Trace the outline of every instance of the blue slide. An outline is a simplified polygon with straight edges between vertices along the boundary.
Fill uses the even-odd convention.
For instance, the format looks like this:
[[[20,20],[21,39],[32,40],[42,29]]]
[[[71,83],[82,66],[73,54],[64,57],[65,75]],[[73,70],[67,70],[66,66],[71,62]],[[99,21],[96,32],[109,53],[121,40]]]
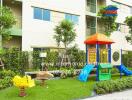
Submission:
[[[132,71],[128,70],[127,67],[126,68],[123,64],[119,66],[117,66],[117,67],[120,72],[125,74],[127,76],[132,75]]]
[[[90,73],[94,67],[94,65],[90,64],[89,64],[85,65],[85,66],[81,71],[80,75],[79,75],[78,79],[83,82],[86,82],[88,77]]]

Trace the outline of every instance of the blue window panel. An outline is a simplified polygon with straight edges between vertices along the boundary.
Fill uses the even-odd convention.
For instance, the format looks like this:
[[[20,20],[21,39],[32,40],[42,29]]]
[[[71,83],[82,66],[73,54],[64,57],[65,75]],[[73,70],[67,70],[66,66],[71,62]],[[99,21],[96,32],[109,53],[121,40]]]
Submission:
[[[50,11],[48,10],[43,10],[43,20],[50,21]]]
[[[75,15],[72,15],[72,21],[74,24],[78,24],[79,20],[79,17]]]
[[[42,9],[40,8],[34,8],[34,19],[38,19],[42,20]]]
[[[72,21],[72,15],[68,14],[65,14],[65,19],[71,21]]]

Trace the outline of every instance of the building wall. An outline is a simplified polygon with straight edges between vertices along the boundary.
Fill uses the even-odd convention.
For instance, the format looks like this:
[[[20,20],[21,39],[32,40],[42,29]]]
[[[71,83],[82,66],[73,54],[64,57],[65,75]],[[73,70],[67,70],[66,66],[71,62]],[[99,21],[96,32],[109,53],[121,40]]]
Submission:
[[[55,35],[54,29],[56,25],[58,25],[59,19],[56,19],[57,17],[50,21],[46,21],[34,19],[33,16],[33,7],[37,7],[47,9],[52,10],[54,14],[52,15],[56,15],[55,13],[59,12],[63,14],[64,13],[68,13],[72,14],[79,15],[79,23],[75,26],[77,35],[75,43],[77,43],[79,47],[79,48],[84,49],[84,43],[83,43],[85,39],[85,0],[77,0],[79,1],[74,0],[70,0],[70,2],[67,0],[30,0],[28,1],[24,0],[23,3],[22,12],[23,10],[22,15],[22,50],[29,50],[27,51],[34,50],[30,47],[40,46],[44,47],[49,46],[53,46],[53,47],[57,46],[55,41],[53,38],[54,33]],[[55,12],[56,11],[58,12]]]

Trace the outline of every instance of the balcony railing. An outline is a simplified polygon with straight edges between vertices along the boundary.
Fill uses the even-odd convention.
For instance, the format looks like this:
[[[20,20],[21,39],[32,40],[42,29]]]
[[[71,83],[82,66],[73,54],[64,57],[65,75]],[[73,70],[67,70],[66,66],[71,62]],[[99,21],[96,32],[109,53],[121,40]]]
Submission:
[[[14,26],[14,28],[13,26],[10,30],[12,36],[22,36],[22,29],[20,28],[18,28]]]
[[[22,17],[20,16],[16,16],[16,24],[10,29],[11,33],[11,35],[16,36],[22,36]]]

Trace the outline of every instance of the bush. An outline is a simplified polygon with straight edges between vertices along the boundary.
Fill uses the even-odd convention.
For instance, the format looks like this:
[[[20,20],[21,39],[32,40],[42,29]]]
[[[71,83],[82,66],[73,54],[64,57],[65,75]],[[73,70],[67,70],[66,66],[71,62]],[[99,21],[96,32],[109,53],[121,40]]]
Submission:
[[[115,74],[119,73],[119,70],[115,67],[113,67],[111,71],[111,74]]]
[[[4,89],[5,88],[13,86],[12,85],[12,77],[7,76],[5,77],[3,78],[5,79],[1,79],[0,82],[0,89]]]
[[[5,69],[15,71],[13,72],[17,72],[23,74],[24,74],[25,69],[28,67],[28,52],[21,51],[21,50],[16,48],[13,48],[9,49],[4,49],[0,51],[0,59],[1,57],[4,64]]]
[[[77,75],[76,71],[72,68],[68,70],[66,69],[62,69],[62,72],[60,76],[63,80],[64,79],[68,77],[73,77]]]
[[[13,78],[15,75],[15,73],[13,71],[9,70],[3,70],[5,71],[0,71],[0,78],[3,79],[8,76],[9,77]]]
[[[121,91],[127,89],[132,88],[132,77],[128,77],[128,78],[119,79],[115,80],[111,80],[98,82],[95,84],[94,91],[98,94],[104,94],[113,92],[117,91]]]
[[[15,75],[15,73],[13,71],[9,70],[3,70],[5,71],[0,71],[0,89],[2,89],[12,86],[12,79]]]
[[[132,51],[130,51],[126,52],[126,53],[122,55],[122,58],[123,64],[127,66],[128,67],[132,67]]]
[[[44,58],[43,62],[44,61],[45,66],[48,66],[48,70],[52,70],[56,69],[55,66],[55,65],[58,61],[58,52],[46,50],[47,51],[43,51],[44,52],[48,53],[47,54],[47,56],[48,57]],[[34,50],[32,54],[34,55],[32,55],[33,57],[33,65],[34,69],[41,69],[42,58],[39,56],[42,51],[39,51],[41,50]]]
[[[66,72],[62,72],[60,76],[60,78],[65,79],[67,78],[67,73]]]

